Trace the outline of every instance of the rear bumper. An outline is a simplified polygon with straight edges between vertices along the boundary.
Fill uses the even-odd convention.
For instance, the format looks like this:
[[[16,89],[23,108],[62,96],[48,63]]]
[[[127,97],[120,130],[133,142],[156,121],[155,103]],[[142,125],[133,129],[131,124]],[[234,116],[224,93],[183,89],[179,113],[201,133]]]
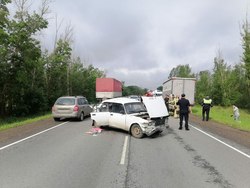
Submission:
[[[68,114],[64,114],[52,112],[53,119],[54,118],[78,118],[78,114],[79,113],[75,112]]]

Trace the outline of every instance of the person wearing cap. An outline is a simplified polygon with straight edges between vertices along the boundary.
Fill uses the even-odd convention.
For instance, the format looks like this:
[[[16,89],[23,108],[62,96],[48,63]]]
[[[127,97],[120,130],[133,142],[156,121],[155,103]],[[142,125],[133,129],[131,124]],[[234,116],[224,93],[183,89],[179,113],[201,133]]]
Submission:
[[[179,126],[180,131],[182,129],[183,119],[185,120],[185,129],[188,130],[189,130],[188,120],[189,120],[190,104],[189,100],[185,98],[185,94],[182,94],[181,97],[182,98],[178,100],[177,105],[179,105],[179,111],[180,109],[179,115],[180,119]]]
[[[209,96],[206,96],[203,100],[201,106],[202,104],[202,120],[205,121],[205,120],[208,121],[209,119],[209,115],[210,109],[212,106],[212,98],[211,100]]]

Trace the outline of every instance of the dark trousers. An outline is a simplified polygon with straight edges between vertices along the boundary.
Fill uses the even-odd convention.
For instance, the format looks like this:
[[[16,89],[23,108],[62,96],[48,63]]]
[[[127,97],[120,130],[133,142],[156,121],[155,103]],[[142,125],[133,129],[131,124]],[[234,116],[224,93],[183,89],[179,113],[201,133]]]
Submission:
[[[180,128],[182,128],[183,120],[184,118],[185,122],[185,128],[188,129],[188,125],[189,115],[188,113],[181,113],[179,114],[180,120]]]
[[[204,120],[208,121],[209,120],[209,116],[210,108],[203,108],[202,111],[202,118],[203,122]]]

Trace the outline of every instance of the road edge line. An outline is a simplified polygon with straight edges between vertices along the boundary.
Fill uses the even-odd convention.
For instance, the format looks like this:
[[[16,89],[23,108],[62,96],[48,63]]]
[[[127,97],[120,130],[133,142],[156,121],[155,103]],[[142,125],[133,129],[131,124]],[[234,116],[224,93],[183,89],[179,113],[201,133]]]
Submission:
[[[203,131],[200,129],[199,129],[196,127],[190,124],[189,125],[198,131],[199,131],[204,134],[213,139],[219,142],[232,149],[236,151],[241,154],[250,159],[250,155],[247,154],[232,146],[224,142],[213,136],[209,134],[204,131]]]
[[[45,130],[32,135],[17,141],[7,145],[0,148],[0,151],[12,146],[22,142],[29,139],[39,135],[46,132],[58,127],[64,124],[69,123],[67,122],[69,121],[65,122],[50,128]]]

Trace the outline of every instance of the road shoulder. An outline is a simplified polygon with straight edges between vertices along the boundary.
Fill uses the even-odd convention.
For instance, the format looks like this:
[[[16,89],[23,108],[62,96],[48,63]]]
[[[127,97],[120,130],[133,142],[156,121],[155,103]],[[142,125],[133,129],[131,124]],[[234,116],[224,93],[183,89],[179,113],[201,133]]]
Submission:
[[[47,119],[41,120],[35,122],[20,126],[4,130],[0,131],[0,147],[2,147],[9,144],[22,139],[47,129],[57,125],[61,123],[62,122],[55,122],[52,117]]]
[[[211,120],[212,121],[202,121],[200,117],[190,114],[190,123],[198,126],[205,131],[213,133],[230,140],[236,143],[246,147],[250,149],[250,133],[249,131],[245,131],[233,128]]]

